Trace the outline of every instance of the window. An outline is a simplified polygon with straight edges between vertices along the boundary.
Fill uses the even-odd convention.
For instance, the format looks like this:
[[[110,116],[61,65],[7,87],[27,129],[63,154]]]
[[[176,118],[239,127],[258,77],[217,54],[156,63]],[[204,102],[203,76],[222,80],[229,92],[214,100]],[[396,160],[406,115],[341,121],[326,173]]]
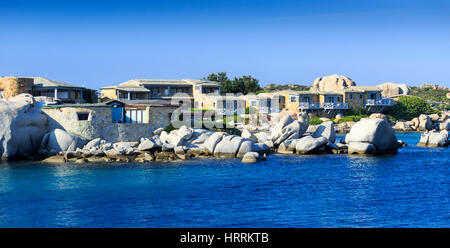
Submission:
[[[350,94],[350,98],[353,99],[353,94]]]
[[[213,102],[213,107],[215,110],[216,106],[216,102]]]
[[[60,99],[70,99],[70,92],[68,91],[58,91],[57,93],[57,97]]]
[[[2,97],[4,96],[3,89],[0,89],[0,98],[4,98]]]
[[[86,112],[78,112],[77,115],[78,121],[85,121],[89,120],[89,117],[90,113]]]
[[[203,109],[204,104],[205,103],[201,102],[201,106]]]
[[[257,101],[255,100],[251,100],[250,102],[250,106],[254,106],[252,107],[257,106]]]
[[[126,110],[126,123],[143,123],[145,122],[146,112],[147,114],[146,110],[132,109],[130,110]]]
[[[290,102],[297,102],[297,97],[295,96],[291,96],[290,98]]]
[[[341,97],[338,96],[337,99],[338,103],[339,102],[341,101]]]
[[[362,94],[359,94],[359,98],[362,99]]]

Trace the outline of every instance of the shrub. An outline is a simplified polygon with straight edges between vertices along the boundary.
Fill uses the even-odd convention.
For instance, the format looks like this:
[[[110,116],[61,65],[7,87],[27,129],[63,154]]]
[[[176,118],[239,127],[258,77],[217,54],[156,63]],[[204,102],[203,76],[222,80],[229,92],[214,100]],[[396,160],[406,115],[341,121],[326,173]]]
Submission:
[[[318,125],[324,122],[318,117],[316,116],[312,118],[311,118],[309,122],[310,125]]]
[[[337,123],[342,123],[352,121],[356,122],[360,120],[361,118],[365,118],[369,116],[367,115],[350,115],[346,116],[338,120]]]
[[[164,128],[164,132],[165,131],[169,133],[174,130],[176,129],[172,126],[171,122],[169,125]]]
[[[434,110],[426,101],[419,97],[413,96],[400,96],[396,104],[387,110],[386,114],[391,116],[395,119],[399,119],[410,120],[417,117],[421,114],[428,114],[439,113],[439,111]]]

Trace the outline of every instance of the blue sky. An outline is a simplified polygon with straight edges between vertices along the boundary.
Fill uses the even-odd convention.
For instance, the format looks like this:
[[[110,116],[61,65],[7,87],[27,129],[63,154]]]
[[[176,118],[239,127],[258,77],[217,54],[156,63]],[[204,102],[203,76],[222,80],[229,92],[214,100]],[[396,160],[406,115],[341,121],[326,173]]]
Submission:
[[[230,76],[251,75],[259,79],[262,86],[271,83],[286,83],[311,84],[315,78],[335,73],[349,76],[359,85],[373,85],[387,81],[414,85],[433,83],[450,86],[450,1],[440,0],[416,1],[361,1],[351,0],[329,1],[274,1],[255,0],[245,1],[181,1],[177,0],[157,1],[15,1],[0,1],[1,16],[0,23],[0,76],[42,76],[95,88],[118,83],[134,78],[200,78],[212,72],[226,71]]]

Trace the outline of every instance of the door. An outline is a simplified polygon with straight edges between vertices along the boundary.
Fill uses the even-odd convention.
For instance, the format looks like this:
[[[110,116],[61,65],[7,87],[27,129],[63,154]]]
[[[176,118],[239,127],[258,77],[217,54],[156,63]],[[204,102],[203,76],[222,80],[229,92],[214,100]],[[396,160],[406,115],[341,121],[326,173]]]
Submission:
[[[120,107],[116,106],[112,108],[112,122],[115,123],[123,123],[123,107]]]

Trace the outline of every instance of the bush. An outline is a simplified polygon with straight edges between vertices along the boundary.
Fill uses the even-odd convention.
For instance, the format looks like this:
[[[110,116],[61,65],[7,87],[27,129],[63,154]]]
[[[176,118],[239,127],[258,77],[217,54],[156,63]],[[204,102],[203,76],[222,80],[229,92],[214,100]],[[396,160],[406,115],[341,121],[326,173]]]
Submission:
[[[352,121],[356,122],[360,120],[362,118],[366,118],[369,116],[368,115],[363,115],[365,114],[361,115],[349,115],[342,118],[337,121],[338,124],[341,123]]]
[[[164,128],[164,132],[165,131],[169,133],[174,130],[176,129],[172,126],[171,122],[169,125]]]
[[[311,118],[309,122],[310,125],[318,125],[324,122],[318,117],[316,116],[312,118]]]
[[[355,110],[349,110],[348,115],[359,116],[368,116],[372,113],[366,109],[362,108]]]
[[[412,119],[419,116],[421,114],[428,114],[439,113],[439,111],[434,110],[426,101],[419,97],[413,96],[400,96],[396,104],[387,110],[386,114],[391,116],[395,119],[411,120]]]

